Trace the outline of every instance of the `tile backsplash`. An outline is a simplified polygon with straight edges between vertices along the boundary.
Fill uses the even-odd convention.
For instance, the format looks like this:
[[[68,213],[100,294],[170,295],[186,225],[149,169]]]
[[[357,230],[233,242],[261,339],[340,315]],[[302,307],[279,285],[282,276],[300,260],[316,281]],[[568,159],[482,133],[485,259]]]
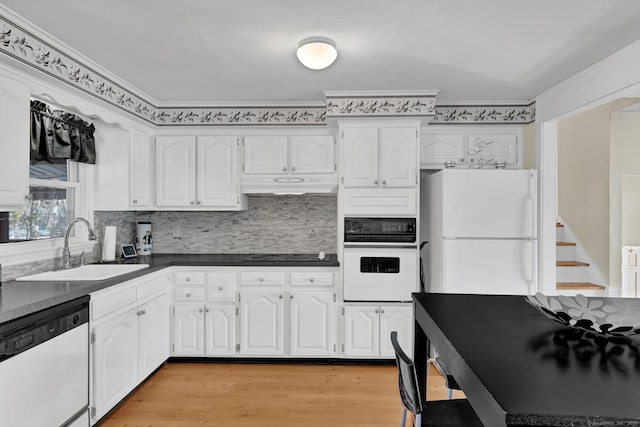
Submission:
[[[337,197],[333,195],[279,196],[250,196],[248,201],[249,209],[245,211],[216,212],[170,211],[147,212],[95,211],[94,224],[99,242],[103,241],[105,225],[117,226],[117,253],[120,254],[120,244],[135,243],[137,221],[148,221],[152,222],[153,240],[153,253],[316,253],[320,251],[334,254],[337,250]],[[8,266],[3,267],[3,280],[10,280],[24,275],[61,268],[60,258]],[[101,246],[97,244],[93,254],[86,257],[88,262],[100,260]]]

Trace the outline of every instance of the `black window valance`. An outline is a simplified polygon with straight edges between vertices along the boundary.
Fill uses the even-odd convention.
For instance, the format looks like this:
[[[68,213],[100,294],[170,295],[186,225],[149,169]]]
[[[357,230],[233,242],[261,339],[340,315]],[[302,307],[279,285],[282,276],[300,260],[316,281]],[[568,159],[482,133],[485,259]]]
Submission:
[[[64,163],[68,159],[85,163],[95,164],[96,155],[94,134],[95,128],[93,124],[88,123],[75,115],[61,110],[54,110],[48,104],[35,100],[31,100],[31,162],[46,161],[52,163]]]

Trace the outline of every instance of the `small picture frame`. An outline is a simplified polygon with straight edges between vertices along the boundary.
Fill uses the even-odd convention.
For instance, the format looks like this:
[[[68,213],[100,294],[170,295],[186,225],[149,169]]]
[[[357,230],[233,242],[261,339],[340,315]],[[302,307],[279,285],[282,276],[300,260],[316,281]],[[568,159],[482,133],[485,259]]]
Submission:
[[[138,256],[138,255],[134,246],[135,245],[129,244],[125,244],[121,246],[122,257],[126,259],[129,258],[134,258]]]

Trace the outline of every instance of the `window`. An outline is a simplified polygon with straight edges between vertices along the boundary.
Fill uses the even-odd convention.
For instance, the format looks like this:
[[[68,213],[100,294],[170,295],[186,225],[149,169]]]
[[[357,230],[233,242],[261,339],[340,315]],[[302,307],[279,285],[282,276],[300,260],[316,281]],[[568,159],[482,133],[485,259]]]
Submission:
[[[58,238],[64,237],[67,224],[73,219],[76,208],[76,195],[79,184],[77,163],[67,161],[61,164],[54,164],[46,162],[39,162],[30,166],[30,199],[25,209],[21,211],[0,213],[0,243],[9,243]]]

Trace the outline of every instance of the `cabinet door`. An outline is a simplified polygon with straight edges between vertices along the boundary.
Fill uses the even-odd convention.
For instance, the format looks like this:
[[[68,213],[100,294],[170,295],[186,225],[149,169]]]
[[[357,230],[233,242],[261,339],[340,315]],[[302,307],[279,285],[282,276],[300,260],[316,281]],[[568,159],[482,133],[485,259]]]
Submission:
[[[237,153],[237,138],[233,136],[209,136],[205,137],[198,137],[197,144],[197,188],[196,206],[211,207],[221,206],[225,207],[237,206],[239,202],[238,166]]]
[[[139,374],[141,382],[158,367],[167,360],[169,356],[170,336],[170,306],[168,294],[163,294],[146,303],[140,307],[138,311],[139,319]]]
[[[182,304],[173,305],[172,326],[173,332],[172,341],[172,354],[177,355],[204,355],[204,306],[200,305]]]
[[[291,139],[290,151],[291,161],[291,174],[297,174],[335,173],[336,169],[334,149],[335,145],[333,136],[293,136]]]
[[[342,145],[340,149],[343,154],[342,170],[343,184],[344,187],[361,187],[368,188],[378,187],[378,128],[345,128],[342,135],[343,141]]]
[[[2,134],[0,141],[0,210],[20,210],[27,204],[26,198],[29,193],[29,122],[30,112],[29,89],[25,86],[8,78],[0,77],[0,127]]]
[[[130,164],[129,168],[130,172],[130,206],[137,208],[147,208],[153,206],[153,177],[152,168],[154,156],[153,155],[151,136],[147,133],[137,129],[131,129],[130,134]]]
[[[220,304],[218,305],[207,305],[205,308],[206,317],[205,315],[205,353],[208,355],[233,355],[236,351],[236,307],[232,304]]]
[[[471,165],[493,164],[497,161],[504,161],[509,165],[516,165],[518,160],[517,156],[518,150],[518,139],[516,134],[468,134],[468,147],[469,161]]]
[[[244,167],[243,172],[246,174],[267,174],[271,175],[284,174],[288,174],[288,138],[285,136],[248,136],[244,138]]]
[[[241,354],[250,355],[284,355],[283,339],[284,329],[283,302],[283,294],[279,292],[264,293],[260,292],[248,292],[240,294],[240,300]]]
[[[94,348],[94,406],[96,410],[95,420],[101,418],[134,388],[138,383],[138,309],[132,309],[95,327],[93,331],[95,335]]]
[[[180,137],[158,136],[156,140],[156,205],[161,206],[195,206],[195,142],[194,137]]]
[[[333,355],[333,320],[334,316],[333,309],[333,292],[328,291],[324,292],[295,292],[290,294],[291,356],[324,356]]]
[[[380,128],[380,169],[379,178],[381,187],[417,187],[418,158],[417,145],[417,128]]]
[[[408,354],[413,354],[413,333],[412,328],[413,324],[412,309],[411,305],[385,305],[380,307],[380,355],[393,358],[394,357],[394,350],[391,344],[390,335],[392,331],[398,331],[398,340],[404,351]]]
[[[465,142],[466,138],[464,134],[424,134],[420,143],[420,165],[431,165],[443,168],[446,161],[454,161],[459,165],[465,163],[466,154],[465,151]]]
[[[345,335],[344,352],[345,356],[378,356],[379,352],[379,331],[380,327],[379,318],[379,310],[377,306],[344,306],[344,319]]]

